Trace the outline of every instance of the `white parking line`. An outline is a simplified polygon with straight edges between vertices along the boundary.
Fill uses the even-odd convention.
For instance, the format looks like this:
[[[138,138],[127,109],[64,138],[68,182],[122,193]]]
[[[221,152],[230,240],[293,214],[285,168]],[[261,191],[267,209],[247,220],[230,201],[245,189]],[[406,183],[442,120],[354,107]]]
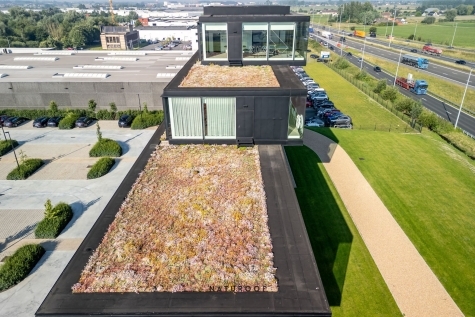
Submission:
[[[427,100],[424,98],[420,98],[425,101]]]

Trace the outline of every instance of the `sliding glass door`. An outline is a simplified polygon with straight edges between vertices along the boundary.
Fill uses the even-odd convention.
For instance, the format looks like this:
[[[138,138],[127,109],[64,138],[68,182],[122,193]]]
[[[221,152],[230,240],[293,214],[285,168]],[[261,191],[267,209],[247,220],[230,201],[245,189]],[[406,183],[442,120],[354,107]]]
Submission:
[[[169,98],[170,119],[171,123],[172,137],[178,139],[201,139],[203,135],[202,122],[201,98]]]
[[[235,98],[202,98],[203,107],[203,111],[205,138],[210,139],[214,139],[235,138],[236,134],[236,125]]]

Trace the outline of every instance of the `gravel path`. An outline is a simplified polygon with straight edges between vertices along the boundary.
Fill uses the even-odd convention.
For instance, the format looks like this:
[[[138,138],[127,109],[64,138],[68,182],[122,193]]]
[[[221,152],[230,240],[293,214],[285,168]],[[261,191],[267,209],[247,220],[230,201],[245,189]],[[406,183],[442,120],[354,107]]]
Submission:
[[[306,130],[304,134],[304,144],[317,153],[337,190],[350,215],[402,313],[407,317],[463,316],[463,314],[406,235],[345,151],[331,140],[313,131]]]

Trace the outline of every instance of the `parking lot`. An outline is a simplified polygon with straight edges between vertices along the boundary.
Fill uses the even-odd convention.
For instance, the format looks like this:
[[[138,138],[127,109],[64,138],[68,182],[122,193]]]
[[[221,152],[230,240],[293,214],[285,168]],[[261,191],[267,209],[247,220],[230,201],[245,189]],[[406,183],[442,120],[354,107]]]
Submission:
[[[161,46],[162,50],[191,50],[191,41],[184,41],[176,45],[177,46],[169,47],[166,42],[167,41],[159,41],[156,43],[150,43],[147,45],[141,48],[141,50],[158,50]]]

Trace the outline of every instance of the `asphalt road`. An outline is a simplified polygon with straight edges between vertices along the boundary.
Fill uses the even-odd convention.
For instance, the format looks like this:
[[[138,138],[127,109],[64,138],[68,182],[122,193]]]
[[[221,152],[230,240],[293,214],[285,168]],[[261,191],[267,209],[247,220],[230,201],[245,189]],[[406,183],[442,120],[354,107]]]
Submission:
[[[418,69],[419,71],[424,72],[430,75],[437,76],[443,79],[452,81],[461,85],[466,85],[469,75],[467,72],[458,70],[453,68],[432,63],[429,62],[429,65],[427,69]],[[399,59],[400,54],[385,49],[377,48],[369,45],[363,46],[365,45],[357,41],[351,40],[347,37],[344,45],[358,50],[362,53],[364,47],[364,54],[368,54],[397,63]],[[338,39],[338,37],[334,36],[335,41],[320,37],[317,38],[326,41],[335,47],[335,52],[339,53],[339,49],[336,47]],[[475,74],[470,77],[469,88],[475,88]],[[420,56],[424,57],[424,55],[414,53],[410,53],[410,55]],[[403,74],[403,76],[407,76],[407,74]]]
[[[454,63],[457,59],[442,55],[441,56],[429,55],[421,54],[421,56],[428,56],[445,61]],[[410,50],[414,48],[414,47],[407,46],[395,44],[391,44],[391,47],[395,49],[402,49],[404,54],[406,53],[410,53]],[[387,41],[383,41],[376,38],[368,37],[366,39],[371,42],[386,46],[388,46],[389,45]],[[338,29],[332,28],[327,27],[329,26],[325,26],[325,30],[333,32],[337,34],[338,34]],[[475,68],[475,63],[473,62],[468,61],[466,65],[467,66],[473,68]],[[348,34],[348,31],[344,31],[340,30],[342,34],[343,32]],[[352,41],[351,37],[346,37],[346,39]],[[418,53],[422,49],[422,45],[419,49],[418,47]],[[440,46],[440,48],[444,49],[444,47]],[[439,46],[434,45],[438,48]]]
[[[459,110],[429,95],[417,95],[402,88],[403,87],[396,86],[402,94],[415,100],[419,100],[422,104],[425,107],[453,124],[455,124],[458,112]],[[475,136],[475,117],[469,115],[463,112],[461,112],[458,123],[458,127]],[[388,85],[393,85],[395,77],[384,72],[376,72],[373,70],[373,66],[364,62],[363,65],[363,69],[369,74],[379,79],[386,79]],[[361,64],[357,57],[345,55],[350,62],[359,67]]]

